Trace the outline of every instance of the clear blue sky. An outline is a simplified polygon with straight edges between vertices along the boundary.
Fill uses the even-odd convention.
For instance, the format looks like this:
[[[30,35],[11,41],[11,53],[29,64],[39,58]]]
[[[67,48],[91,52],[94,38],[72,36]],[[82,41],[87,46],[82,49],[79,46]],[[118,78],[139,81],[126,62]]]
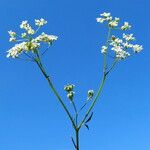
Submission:
[[[27,62],[9,59],[5,58],[5,51],[9,49],[13,44],[8,43],[8,36],[7,31],[11,29],[18,32],[18,26],[22,20],[28,20],[32,23],[35,18],[44,18],[48,21],[48,25],[43,30],[48,33],[56,35],[60,38],[51,48],[45,57],[44,62],[47,69],[60,93],[68,104],[63,88],[66,83],[70,82],[76,84],[76,100],[78,105],[86,96],[87,89],[97,89],[101,71],[102,59],[99,48],[105,40],[106,36],[106,30],[103,25],[97,24],[95,19],[101,13],[105,11],[111,12],[114,16],[118,16],[124,21],[129,21],[133,26],[133,33],[136,35],[137,41],[145,47],[143,52],[120,63],[114,71],[109,77],[106,83],[101,99],[95,108],[95,113],[93,119],[90,123],[91,130],[88,132],[84,128],[81,133],[81,150],[150,150],[150,82],[150,68],[149,70],[150,58],[149,44],[150,36],[150,4],[149,0],[127,0],[125,1],[117,0],[39,0],[35,1],[31,0],[0,0],[0,50],[1,48],[0,57],[0,150],[74,150],[70,140],[70,136],[72,132],[70,125],[63,110],[59,105],[53,93],[49,91],[47,83],[40,73],[36,65]]]

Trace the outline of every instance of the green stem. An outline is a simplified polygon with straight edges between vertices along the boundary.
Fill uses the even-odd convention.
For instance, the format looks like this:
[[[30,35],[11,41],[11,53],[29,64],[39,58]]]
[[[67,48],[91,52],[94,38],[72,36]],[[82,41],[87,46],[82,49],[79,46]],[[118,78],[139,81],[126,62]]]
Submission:
[[[75,119],[76,127],[78,127],[78,113],[77,108],[74,102],[75,101],[70,102],[72,103],[75,113]]]
[[[60,103],[67,114],[74,128],[75,130],[76,128],[76,126],[72,117],[69,111],[63,102],[63,101],[57,92],[50,79],[49,78],[49,77],[46,72],[41,62],[39,55],[37,54],[38,59],[35,59],[35,61],[40,69],[42,73],[46,79],[50,87],[57,98]]]
[[[79,126],[79,130],[81,128],[85,121],[88,116],[95,105],[95,104],[97,101],[97,100],[101,93],[106,79],[106,75],[104,74],[103,78],[98,91],[96,96],[94,100],[93,101],[93,102],[88,110],[85,115]]]
[[[76,130],[76,150],[79,150],[79,130]]]
[[[87,111],[84,117],[83,118],[83,119],[80,124],[79,126],[79,130],[81,128],[85,121],[88,116],[94,107],[101,93],[106,79],[107,73],[106,74],[107,66],[107,51],[104,55],[103,71],[103,76],[100,86],[96,95],[93,101],[93,102]],[[111,29],[109,26],[108,31],[106,45],[106,46],[108,50],[110,36],[111,34]]]
[[[108,71],[107,70],[106,75],[108,75],[114,68],[118,61],[119,60],[115,59]]]

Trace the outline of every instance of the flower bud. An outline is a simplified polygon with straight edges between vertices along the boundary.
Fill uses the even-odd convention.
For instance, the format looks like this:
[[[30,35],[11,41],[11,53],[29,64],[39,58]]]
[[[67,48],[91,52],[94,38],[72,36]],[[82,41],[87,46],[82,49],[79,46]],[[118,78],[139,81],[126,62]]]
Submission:
[[[64,89],[65,91],[69,92],[73,91],[74,87],[74,85],[73,84],[69,84],[65,86]]]
[[[27,34],[26,33],[22,33],[21,36],[22,38],[26,38]]]
[[[88,100],[92,98],[94,95],[94,91],[93,90],[89,90],[88,93],[88,97],[87,95]]]
[[[74,92],[72,91],[70,91],[67,95],[68,98],[72,101],[73,101]]]

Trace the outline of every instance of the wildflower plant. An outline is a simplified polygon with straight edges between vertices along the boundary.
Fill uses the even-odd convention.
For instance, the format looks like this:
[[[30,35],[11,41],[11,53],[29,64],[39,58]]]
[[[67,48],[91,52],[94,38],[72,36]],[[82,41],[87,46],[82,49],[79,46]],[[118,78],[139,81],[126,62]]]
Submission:
[[[49,86],[57,98],[69,119],[75,133],[75,137],[71,137],[71,139],[75,149],[78,150],[80,149],[79,144],[80,139],[79,138],[79,134],[82,127],[89,129],[88,123],[91,121],[93,114],[93,109],[100,96],[107,77],[116,66],[118,62],[119,64],[123,60],[137,53],[141,52],[143,48],[142,45],[137,44],[133,35],[134,34],[128,33],[132,26],[128,22],[120,23],[120,19],[117,17],[112,17],[110,13],[103,12],[105,13],[100,14],[100,17],[96,19],[98,23],[106,23],[108,30],[106,42],[101,48],[101,52],[103,55],[103,73],[101,81],[98,89],[96,93],[91,89],[87,91],[86,101],[82,104],[80,108],[76,108],[76,102],[74,99],[74,93],[75,95],[74,89],[75,85],[71,84],[64,85],[64,90],[66,93],[66,97],[69,99],[70,103],[73,107],[74,113],[72,114],[71,112],[57,91],[54,86],[42,63],[42,57],[45,53],[50,47],[58,38],[57,36],[44,33],[44,32],[38,35],[40,28],[48,22],[42,18],[40,19],[36,19],[35,22],[36,29],[34,29],[29,25],[28,21],[23,21],[19,27],[24,31],[19,35],[13,31],[8,31],[10,37],[9,42],[17,43],[12,48],[7,51],[7,56],[12,58],[17,59],[17,58],[35,62],[39,68],[41,72],[47,81]],[[112,34],[112,31],[119,32],[123,32],[121,37],[115,36],[117,35]],[[42,44],[46,44],[47,46],[46,50],[43,50]],[[108,61],[108,57],[112,57],[112,61]],[[79,118],[80,114],[82,116]]]

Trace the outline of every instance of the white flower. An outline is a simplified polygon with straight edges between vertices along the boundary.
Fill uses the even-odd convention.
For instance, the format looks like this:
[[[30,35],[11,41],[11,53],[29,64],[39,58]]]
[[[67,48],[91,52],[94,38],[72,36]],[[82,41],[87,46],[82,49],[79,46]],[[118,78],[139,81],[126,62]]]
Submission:
[[[26,38],[27,34],[26,33],[22,33],[21,36],[22,38]]]
[[[105,13],[99,15],[103,17],[97,18],[96,17],[97,22],[102,23],[105,21],[111,21],[112,19],[112,17],[110,13],[103,12]]]
[[[10,37],[9,42],[15,42],[16,41],[16,37]]]
[[[128,22],[124,22],[124,24],[125,25],[121,26],[121,30],[127,30],[131,28],[131,24],[130,26]]]
[[[35,19],[35,25],[39,26],[40,27],[48,23],[47,22],[47,21],[42,18],[40,19]]]
[[[120,18],[116,17],[115,16],[115,21],[119,22]]]
[[[15,37],[16,36],[16,32],[14,32],[12,30],[8,31],[8,32],[10,36],[11,37]]]
[[[26,21],[22,21],[21,25],[20,26],[21,29],[26,29],[29,25],[27,19]]]
[[[105,18],[107,18],[111,16],[111,13],[107,13],[105,12],[99,15]]]
[[[137,45],[133,45],[133,51],[136,53],[138,53],[142,51],[143,50],[143,46],[141,45],[135,44]]]
[[[134,45],[127,42],[124,42],[122,43],[125,48],[132,48],[133,46]]]
[[[25,29],[26,30],[28,34],[33,35],[35,32],[32,28],[28,23],[28,21],[22,21],[21,25],[20,26],[21,29]]]
[[[118,26],[118,22],[113,20],[114,21],[110,21],[109,24],[110,27],[114,27]]]
[[[124,59],[129,56],[131,55],[127,52],[123,50],[123,47],[119,46],[114,46],[116,47],[112,47],[112,49],[116,54],[116,58],[120,60],[123,59]]]
[[[106,46],[102,46],[101,51],[101,53],[106,53],[107,51],[107,47]]]
[[[28,34],[32,35],[36,32],[31,28],[28,28],[27,31]]]
[[[53,35],[51,35],[45,34],[44,32],[36,38],[35,37],[35,41],[40,42],[45,42],[50,43],[58,39],[58,37]]]
[[[20,53],[21,55],[22,51],[26,49],[26,42],[21,42],[23,43],[17,44],[9,50],[6,52],[8,52],[7,57],[17,58],[19,55]]]
[[[103,18],[96,18],[97,22],[102,23],[106,20]]]
[[[109,22],[109,26],[113,28],[114,27],[118,26],[118,23],[120,19],[115,17],[115,20],[113,20]]]
[[[123,37],[126,41],[130,41],[135,40],[135,37],[133,37],[133,34],[124,34],[123,32]]]
[[[112,36],[111,40],[110,45],[115,46],[120,46],[118,45],[122,44],[123,40],[122,42],[122,39],[117,38],[114,36]]]
[[[10,30],[8,32],[10,36],[9,42],[20,42],[22,43],[16,44],[15,43],[14,47],[13,47],[7,51],[7,57],[17,58],[23,52],[27,53],[29,52],[33,53],[34,56],[35,54],[35,52],[39,49],[41,45],[40,44],[41,42],[45,42],[50,45],[53,42],[59,38],[57,36],[45,34],[44,32],[38,36],[37,37],[33,36],[32,35],[36,33],[34,29],[30,26],[27,20],[23,21],[22,22],[20,25],[20,28],[26,30],[18,37],[21,37],[21,39],[16,40],[16,33]],[[42,26],[48,22],[42,18],[38,20],[35,19],[35,25],[40,26],[38,27]],[[20,41],[24,41],[22,42]]]
[[[41,43],[37,43],[33,41],[29,41],[31,42],[24,42],[17,44],[15,44],[15,46],[11,48],[11,49],[6,52],[8,52],[7,57],[17,58],[23,51],[26,52],[30,51],[31,49],[33,51],[39,48],[40,44]]]

